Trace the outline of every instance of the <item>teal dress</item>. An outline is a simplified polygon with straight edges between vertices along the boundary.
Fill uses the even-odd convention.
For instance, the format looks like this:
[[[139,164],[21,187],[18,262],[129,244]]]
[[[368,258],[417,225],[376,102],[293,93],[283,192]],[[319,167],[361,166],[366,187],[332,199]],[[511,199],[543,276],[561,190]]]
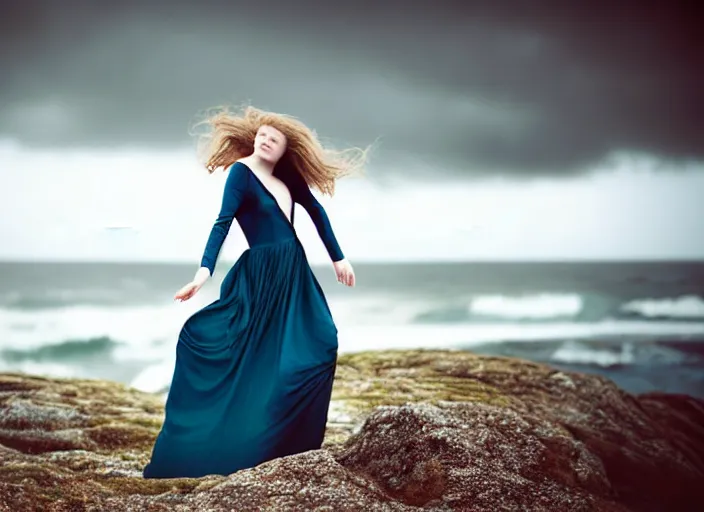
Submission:
[[[165,407],[165,419],[154,445],[150,461],[143,470],[144,478],[198,477],[210,474],[226,475],[275,458],[320,448],[323,441],[337,358],[337,330],[321,287],[312,272],[292,223],[296,202],[304,207],[313,221],[331,259],[337,261],[344,258],[325,211],[300,176],[279,176],[289,188],[293,199],[290,222],[269,190],[245,164],[237,162],[230,169],[225,185],[221,210],[208,239],[201,263],[213,273],[218,255],[233,220],[240,224],[249,246],[228,272],[221,285],[219,298],[188,318],[178,336],[175,367]]]

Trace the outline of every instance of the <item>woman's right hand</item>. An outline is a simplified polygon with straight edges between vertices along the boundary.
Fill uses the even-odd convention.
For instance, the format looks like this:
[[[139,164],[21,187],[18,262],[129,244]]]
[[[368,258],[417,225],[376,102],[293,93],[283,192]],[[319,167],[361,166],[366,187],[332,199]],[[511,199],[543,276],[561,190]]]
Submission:
[[[194,296],[203,285],[193,281],[184,286],[178,291],[174,297],[174,300],[182,302],[187,300]]]
[[[206,267],[200,267],[196,273],[193,280],[178,291],[173,299],[182,302],[189,299],[195,295],[210,277],[210,270]]]

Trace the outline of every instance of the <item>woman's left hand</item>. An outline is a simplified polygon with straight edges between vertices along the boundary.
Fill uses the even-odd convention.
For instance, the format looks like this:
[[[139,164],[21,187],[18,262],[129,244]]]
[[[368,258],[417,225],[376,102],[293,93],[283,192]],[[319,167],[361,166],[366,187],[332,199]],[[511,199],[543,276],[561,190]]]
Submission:
[[[355,275],[352,266],[347,259],[344,259],[333,263],[338,282],[339,282],[348,286],[351,287],[355,286]]]

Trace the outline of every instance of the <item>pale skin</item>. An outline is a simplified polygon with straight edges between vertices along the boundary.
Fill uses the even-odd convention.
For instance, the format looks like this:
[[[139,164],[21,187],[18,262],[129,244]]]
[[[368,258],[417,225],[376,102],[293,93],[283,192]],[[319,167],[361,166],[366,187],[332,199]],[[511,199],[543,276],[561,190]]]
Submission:
[[[286,212],[291,212],[292,196],[284,183],[273,175],[275,165],[285,152],[286,146],[286,139],[283,133],[273,127],[264,125],[257,132],[254,143],[254,150],[252,154],[240,160],[249,167],[269,190],[275,198],[285,216],[290,220],[289,216]],[[202,266],[196,273],[193,280],[181,288],[174,296],[174,300],[182,302],[191,298],[198,292],[211,276],[208,268]],[[355,286],[355,275],[352,266],[346,258],[332,263],[338,282],[350,287]]]

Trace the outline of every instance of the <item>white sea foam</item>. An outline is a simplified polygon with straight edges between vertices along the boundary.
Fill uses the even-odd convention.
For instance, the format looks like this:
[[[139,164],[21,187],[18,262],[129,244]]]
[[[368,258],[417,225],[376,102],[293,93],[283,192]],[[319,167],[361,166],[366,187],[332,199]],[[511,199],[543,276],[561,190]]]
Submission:
[[[338,297],[328,300],[331,309],[336,323],[343,325],[404,325],[412,323],[415,317],[438,306],[437,302],[427,299],[419,299],[408,297],[398,297],[382,294],[375,295],[367,294],[359,298],[344,298]]]
[[[570,340],[559,347],[551,356],[552,361],[561,363],[582,364],[591,364],[606,367],[610,366],[632,364],[635,359],[633,343],[624,343],[620,345],[616,351],[605,348],[595,348]]]
[[[510,341],[529,341],[579,339],[597,339],[601,337],[636,337],[640,339],[656,339],[660,337],[678,337],[683,338],[704,336],[704,323],[605,320],[597,323],[580,323],[572,322],[540,324],[469,324],[390,326],[385,325],[356,327],[352,326],[340,326],[339,343],[341,352],[352,352],[391,348],[442,348],[467,347],[486,343]]]
[[[130,386],[143,391],[153,393],[159,392],[169,386],[172,378],[175,360],[171,357],[167,357],[162,361],[147,367],[131,381]]]
[[[80,368],[71,365],[65,364],[43,362],[25,361],[13,363],[12,364],[5,362],[0,359],[0,372],[16,372],[47,377],[66,378],[77,377],[81,375]]]
[[[136,347],[144,347],[154,341],[164,340],[182,325],[183,321],[201,305],[194,304],[177,303],[160,305],[121,307],[75,306],[43,310],[26,310],[0,309],[0,349],[5,348],[20,350],[29,350],[48,345],[55,345],[71,340],[86,340],[99,337],[108,337],[114,341]]]
[[[704,299],[695,295],[685,295],[675,298],[664,298],[656,299],[652,298],[635,300],[629,302],[621,306],[622,311],[633,312],[646,317],[695,318],[704,318]]]
[[[605,367],[617,365],[629,365],[641,363],[645,365],[656,363],[661,364],[676,365],[684,363],[690,357],[696,357],[668,347],[656,344],[628,342],[616,345],[600,346],[576,340],[568,340],[561,344],[551,355],[551,361],[558,363],[594,365]]]
[[[583,305],[582,297],[577,294],[551,294],[546,293],[522,296],[488,295],[473,297],[469,307],[470,314],[515,319],[545,319],[563,317],[573,317],[581,312]]]

